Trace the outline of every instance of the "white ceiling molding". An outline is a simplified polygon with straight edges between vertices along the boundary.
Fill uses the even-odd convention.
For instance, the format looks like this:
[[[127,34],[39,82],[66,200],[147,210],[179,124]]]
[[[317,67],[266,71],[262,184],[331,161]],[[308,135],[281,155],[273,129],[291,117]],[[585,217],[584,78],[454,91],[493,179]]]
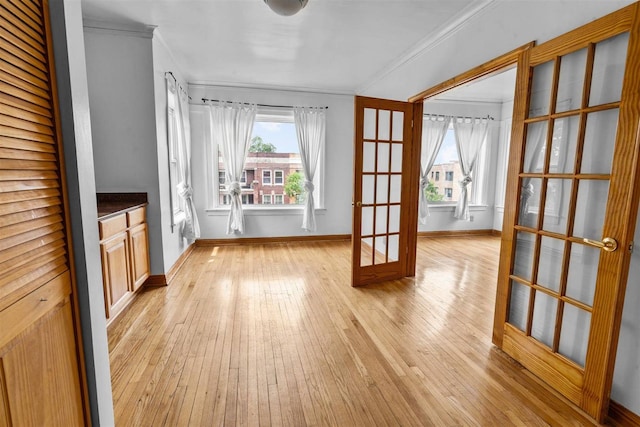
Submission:
[[[439,29],[430,34],[400,55],[387,66],[378,71],[374,76],[365,83],[357,88],[356,94],[364,93],[369,88],[400,67],[410,62],[422,54],[435,47],[462,29],[470,21],[480,14],[491,9],[497,5],[496,0],[482,0],[477,2],[473,2],[459,13],[455,18],[447,22]]]
[[[85,18],[83,20],[83,26],[85,31],[100,33],[105,33],[124,36],[145,38],[152,39],[154,31],[157,27],[154,25],[127,25],[119,23],[115,23]]]
[[[263,84],[246,84],[234,82],[195,81],[193,82],[189,82],[189,88],[207,88],[214,87],[233,88],[275,90],[277,91],[288,92],[320,94],[346,96],[355,96],[355,92],[348,90],[343,91],[339,90],[332,90],[304,87],[298,87]]]

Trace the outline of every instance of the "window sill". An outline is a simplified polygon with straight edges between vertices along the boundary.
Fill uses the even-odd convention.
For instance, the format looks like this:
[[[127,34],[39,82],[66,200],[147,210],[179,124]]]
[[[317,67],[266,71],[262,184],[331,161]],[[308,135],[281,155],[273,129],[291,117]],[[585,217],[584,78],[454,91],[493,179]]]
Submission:
[[[254,206],[248,207],[243,205],[243,214],[246,216],[272,216],[303,215],[304,208],[300,206],[292,207],[276,207],[272,204],[271,207]],[[229,208],[225,207],[219,208],[211,208],[206,210],[207,216],[227,216],[229,213]],[[316,208],[315,211],[316,215],[322,215],[326,212],[326,208]]]
[[[430,211],[455,211],[456,203],[436,204],[429,203],[428,207]],[[471,212],[480,211],[485,211],[488,209],[488,205],[480,204],[473,204],[468,207]]]

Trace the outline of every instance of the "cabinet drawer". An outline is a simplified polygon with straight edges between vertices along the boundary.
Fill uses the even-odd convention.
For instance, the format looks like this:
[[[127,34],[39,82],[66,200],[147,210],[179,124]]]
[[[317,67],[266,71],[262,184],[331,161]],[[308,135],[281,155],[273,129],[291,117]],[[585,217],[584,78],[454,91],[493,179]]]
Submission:
[[[145,221],[146,207],[143,207],[127,212],[127,219],[128,227],[132,227],[133,226],[141,223]]]
[[[107,219],[99,221],[100,240],[106,239],[120,232],[124,232],[127,227],[126,218],[124,214]]]

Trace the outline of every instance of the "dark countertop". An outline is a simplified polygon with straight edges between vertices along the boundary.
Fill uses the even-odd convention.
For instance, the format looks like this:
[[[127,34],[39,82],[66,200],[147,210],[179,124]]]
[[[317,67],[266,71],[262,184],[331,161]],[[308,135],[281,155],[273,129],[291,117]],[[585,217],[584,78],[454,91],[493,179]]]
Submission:
[[[103,220],[116,215],[127,212],[148,204],[147,199],[147,193],[97,193],[97,202],[98,220]]]

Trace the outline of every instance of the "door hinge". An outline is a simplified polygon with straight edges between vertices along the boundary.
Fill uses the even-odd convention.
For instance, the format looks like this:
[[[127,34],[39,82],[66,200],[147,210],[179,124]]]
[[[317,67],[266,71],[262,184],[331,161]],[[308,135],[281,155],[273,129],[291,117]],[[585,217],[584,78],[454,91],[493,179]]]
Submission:
[[[415,127],[414,126],[414,121],[412,118],[411,124],[411,128]]]
[[[628,249],[630,253],[633,253],[634,246],[634,242],[632,241],[630,242],[629,243]]]

